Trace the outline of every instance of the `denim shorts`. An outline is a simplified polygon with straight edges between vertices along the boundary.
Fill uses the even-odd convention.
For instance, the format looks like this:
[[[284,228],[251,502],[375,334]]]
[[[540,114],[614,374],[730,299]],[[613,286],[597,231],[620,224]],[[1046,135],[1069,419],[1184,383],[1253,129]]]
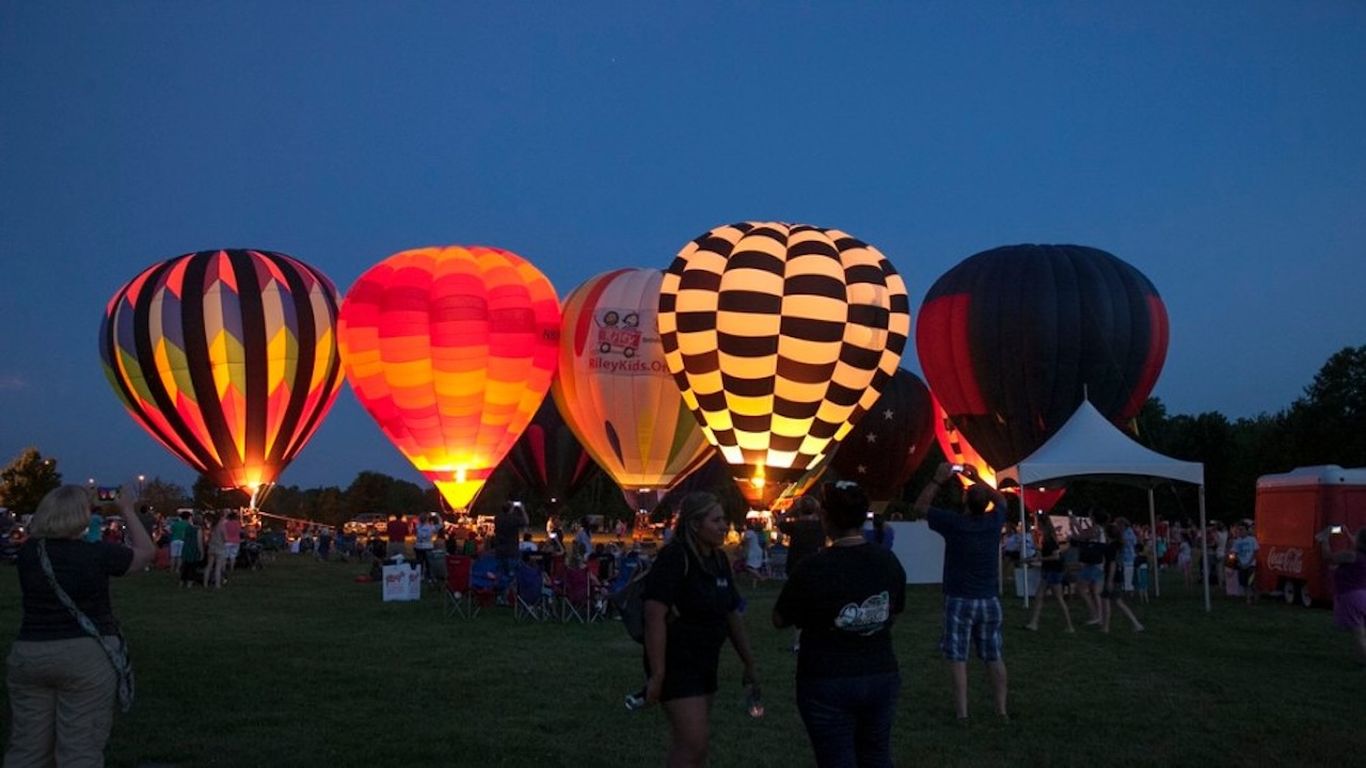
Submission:
[[[1098,584],[1102,582],[1104,578],[1104,574],[1102,566],[1098,564],[1089,564],[1083,566],[1077,577],[1079,582],[1086,583]]]
[[[1003,619],[1001,603],[996,596],[981,599],[945,597],[944,624],[940,647],[947,660],[958,662],[967,660],[970,643],[976,650],[978,658],[988,662],[1001,660],[1003,645],[1002,625]]]

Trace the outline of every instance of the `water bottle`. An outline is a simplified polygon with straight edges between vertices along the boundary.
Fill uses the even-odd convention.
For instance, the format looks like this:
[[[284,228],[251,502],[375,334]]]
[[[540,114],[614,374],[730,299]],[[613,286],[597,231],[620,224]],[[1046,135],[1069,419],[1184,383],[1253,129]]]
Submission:
[[[765,715],[765,710],[762,702],[760,690],[758,684],[752,684],[746,688],[745,703],[745,708],[750,717],[755,718],[761,718]]]

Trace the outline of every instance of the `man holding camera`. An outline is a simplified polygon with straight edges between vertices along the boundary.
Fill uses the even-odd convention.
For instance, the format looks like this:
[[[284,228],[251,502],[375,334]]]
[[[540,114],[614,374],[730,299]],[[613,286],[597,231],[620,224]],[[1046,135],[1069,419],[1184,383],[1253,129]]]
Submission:
[[[940,646],[951,668],[957,717],[962,723],[968,719],[966,662],[970,643],[985,663],[991,680],[998,716],[1007,718],[1007,672],[1002,653],[1002,609],[998,596],[1000,535],[1006,518],[1006,503],[1002,494],[982,481],[973,465],[952,465],[946,463],[938,466],[932,481],[921,493],[915,504],[916,512],[925,516],[931,529],[943,536],[945,543],[943,578],[945,605],[943,634]],[[930,507],[941,487],[957,472],[973,482],[963,494],[960,510],[956,511]]]

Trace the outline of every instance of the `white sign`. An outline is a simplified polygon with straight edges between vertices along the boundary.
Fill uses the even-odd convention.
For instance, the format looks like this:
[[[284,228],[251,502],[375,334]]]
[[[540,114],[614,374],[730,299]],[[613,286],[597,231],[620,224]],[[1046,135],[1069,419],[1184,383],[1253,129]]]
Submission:
[[[384,566],[382,570],[382,598],[383,602],[396,601],[411,601],[420,600],[421,594],[421,570],[412,568],[407,564]]]

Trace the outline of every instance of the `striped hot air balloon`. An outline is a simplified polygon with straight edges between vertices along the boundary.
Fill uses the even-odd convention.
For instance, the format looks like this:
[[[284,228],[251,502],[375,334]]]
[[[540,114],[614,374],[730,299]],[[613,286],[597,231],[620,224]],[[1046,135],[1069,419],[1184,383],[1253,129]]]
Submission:
[[[560,312],[553,285],[530,262],[508,251],[478,245],[422,248],[397,253],[365,272],[347,294],[341,310],[338,333],[346,376],[359,400],[396,447],[442,492],[452,507],[466,507],[527,426],[548,391],[556,365]]]
[[[107,306],[100,334],[100,350],[107,378],[133,418],[177,457],[224,488],[242,488],[258,499],[314,433],[333,402],[342,380],[335,334],[337,310],[335,288],[321,272],[285,254],[254,250],[217,250],[186,254],[147,268],[116,293]]]
[[[531,422],[511,449],[504,461],[522,483],[553,507],[561,505],[600,472],[589,453],[577,438],[551,398],[545,398]]]
[[[713,229],[684,247],[670,267],[661,285],[659,326],[667,365],[707,437],[723,454],[751,505],[766,505],[787,485],[818,466],[874,402],[898,366],[911,324],[905,284],[887,259],[874,248],[838,230],[801,225],[750,222]]]
[[[663,271],[648,269],[620,269],[593,277],[574,290],[564,301],[559,368],[552,389],[554,400],[571,428],[596,461],[622,489],[630,505],[649,509],[657,497],[707,460],[712,451],[667,369],[656,318]]]

